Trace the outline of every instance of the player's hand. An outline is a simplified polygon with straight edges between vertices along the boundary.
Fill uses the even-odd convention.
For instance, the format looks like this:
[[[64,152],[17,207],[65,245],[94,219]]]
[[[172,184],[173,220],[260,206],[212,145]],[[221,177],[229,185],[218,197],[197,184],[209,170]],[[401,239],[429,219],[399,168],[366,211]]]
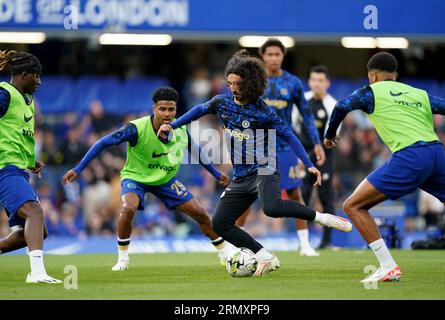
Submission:
[[[320,171],[315,167],[310,167],[312,168],[308,168],[308,171],[312,174],[316,176],[316,183],[315,181],[314,186],[321,186],[322,178]]]
[[[41,178],[41,172],[43,169],[45,165],[43,162],[36,160],[35,159],[35,163],[34,167],[28,168],[32,173],[38,174],[39,178]]]
[[[324,141],[324,146],[329,149],[334,148],[336,145],[339,139],[339,136],[337,136],[333,139],[329,139],[325,138]]]
[[[162,125],[161,125],[157,133],[157,135],[160,139],[167,140],[170,132],[174,131],[173,130],[172,126],[168,124],[164,124]]]
[[[219,182],[221,186],[226,187],[229,185],[230,181],[230,177],[225,173],[221,173],[221,178],[220,176]]]
[[[318,166],[322,166],[324,164],[326,160],[326,156],[323,148],[320,143],[314,146],[314,152],[317,160],[317,164]]]
[[[65,173],[65,174],[62,179],[63,184],[66,184],[71,182],[75,180],[78,176],[78,174],[72,169]]]

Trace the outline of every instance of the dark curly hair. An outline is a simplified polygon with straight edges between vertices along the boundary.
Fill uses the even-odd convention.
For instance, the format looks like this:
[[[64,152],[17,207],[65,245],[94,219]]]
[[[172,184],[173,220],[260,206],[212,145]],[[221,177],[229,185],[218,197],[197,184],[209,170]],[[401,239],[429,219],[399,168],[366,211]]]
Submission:
[[[177,91],[174,88],[170,87],[159,87],[155,92],[152,99],[155,104],[156,102],[164,100],[169,101],[173,101],[178,102],[179,95]]]
[[[263,61],[246,53],[246,51],[239,51],[230,59],[226,66],[225,71],[226,78],[230,74],[235,74],[241,77],[244,81],[242,89],[241,88],[243,96],[250,101],[255,101],[262,96],[267,84],[267,73]]]

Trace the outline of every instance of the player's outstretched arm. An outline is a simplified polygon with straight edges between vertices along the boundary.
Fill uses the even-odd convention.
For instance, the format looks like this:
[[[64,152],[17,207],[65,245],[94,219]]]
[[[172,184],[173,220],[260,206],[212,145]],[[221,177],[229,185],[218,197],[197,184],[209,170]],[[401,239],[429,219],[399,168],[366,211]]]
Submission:
[[[287,127],[281,131],[277,131],[278,135],[280,135],[290,146],[294,152],[303,163],[307,169],[310,173],[316,176],[316,181],[313,186],[321,186],[322,177],[320,172],[314,165],[309,158],[303,146],[290,129]]]
[[[432,95],[428,95],[429,97],[431,107],[433,115],[434,114],[438,114],[445,115],[445,99],[437,96]]]
[[[128,124],[128,125],[98,140],[88,151],[77,166],[69,171],[63,176],[62,180],[63,184],[65,184],[74,181],[93,159],[101,153],[107,147],[120,144],[120,143],[128,141],[132,145],[136,145],[138,135],[136,126],[132,124]]]
[[[372,90],[369,86],[365,86],[361,88],[354,91],[354,92],[343,99],[336,104],[331,115],[328,128],[326,132],[325,137],[324,144],[326,148],[334,148],[339,138],[337,135],[338,128],[348,113],[354,110],[360,110],[366,113],[371,114],[374,110],[374,98]]]
[[[158,131],[157,136],[163,139],[167,140],[170,132],[177,128],[190,123],[198,119],[204,115],[209,114],[210,112],[209,107],[204,104],[194,107],[186,113],[176,120],[169,124],[165,124],[161,125]]]
[[[303,118],[304,123],[307,129],[314,147],[314,151],[317,161],[317,165],[322,166],[326,160],[326,156],[321,144],[319,135],[315,123],[315,118],[312,113],[308,106],[306,99],[305,99],[303,90],[301,90],[301,93],[295,101],[298,109]]]
[[[271,127],[276,130],[278,136],[282,138],[289,144],[291,148],[298,157],[303,163],[310,173],[316,175],[316,182],[313,184],[320,186],[322,179],[320,171],[314,166],[301,143],[291,129],[286,125],[285,126],[281,118],[273,111],[269,113],[271,121]]]
[[[188,149],[192,156],[199,161],[200,165],[202,165],[211,175],[215,177],[223,187],[226,187],[230,182],[230,177],[226,174],[218,170],[211,161],[208,157],[206,153],[204,153],[199,145],[194,143],[191,138],[189,134],[189,140]]]
[[[38,160],[35,160],[35,164],[34,167],[28,167],[28,171],[29,170],[33,173],[38,175],[39,179],[40,178],[42,177],[41,173],[45,165],[44,163]]]

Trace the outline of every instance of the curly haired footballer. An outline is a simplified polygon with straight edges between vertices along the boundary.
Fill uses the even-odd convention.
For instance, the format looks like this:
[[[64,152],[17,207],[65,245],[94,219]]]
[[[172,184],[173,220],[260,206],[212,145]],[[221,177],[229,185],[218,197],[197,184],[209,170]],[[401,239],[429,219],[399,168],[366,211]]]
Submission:
[[[267,75],[264,63],[260,59],[253,56],[250,56],[246,50],[241,50],[234,54],[227,64],[224,75],[235,74],[239,76],[243,79],[243,96],[250,101],[255,101],[263,95],[267,82]]]

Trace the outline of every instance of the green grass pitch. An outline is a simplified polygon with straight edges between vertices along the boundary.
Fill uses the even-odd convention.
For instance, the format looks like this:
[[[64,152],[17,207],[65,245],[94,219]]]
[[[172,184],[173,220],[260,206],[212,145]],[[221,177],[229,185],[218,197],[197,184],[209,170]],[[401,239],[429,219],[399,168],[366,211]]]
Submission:
[[[401,266],[404,276],[400,282],[378,284],[377,289],[366,289],[359,281],[367,275],[363,271],[366,265],[376,265],[376,261],[371,251],[356,251],[352,250],[330,251],[323,250],[320,257],[301,257],[295,252],[276,252],[282,265],[279,270],[260,278],[232,278],[220,264],[214,253],[131,254],[131,269],[124,272],[112,272],[111,268],[117,256],[108,254],[86,255],[54,256],[46,255],[45,262],[49,274],[60,279],[68,276],[63,272],[65,265],[75,265],[78,272],[78,289],[65,289],[63,285],[25,284],[26,275],[29,269],[28,256],[0,255],[0,300],[11,299],[175,299],[183,300],[216,299],[345,299],[445,299],[445,251],[419,251],[393,250],[393,255]]]

